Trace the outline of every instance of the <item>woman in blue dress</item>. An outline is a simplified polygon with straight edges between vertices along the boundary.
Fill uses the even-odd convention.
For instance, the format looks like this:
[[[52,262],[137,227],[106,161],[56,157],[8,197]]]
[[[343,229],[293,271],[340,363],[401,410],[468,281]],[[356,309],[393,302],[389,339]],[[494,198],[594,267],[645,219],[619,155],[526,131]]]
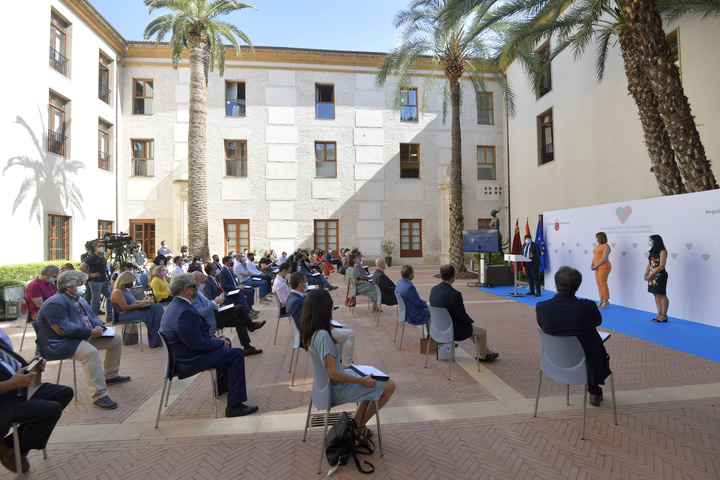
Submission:
[[[323,289],[316,289],[311,291],[306,295],[302,311],[301,324],[302,343],[305,349],[319,357],[327,369],[331,384],[333,406],[351,402],[359,402],[353,417],[359,428],[358,440],[373,437],[373,432],[367,428],[366,424],[375,413],[375,401],[378,401],[378,408],[382,408],[394,393],[396,384],[391,380],[385,381],[377,381],[371,376],[361,377],[352,370],[346,370],[342,367],[339,347],[332,337],[332,327],[331,323],[333,304],[332,297],[328,291]]]
[[[160,345],[160,338],[158,332],[164,311],[163,306],[151,300],[145,300],[137,302],[135,298],[129,290],[137,280],[134,274],[130,270],[120,274],[115,283],[115,287],[110,297],[115,313],[114,319],[116,324],[140,321],[146,323],[148,334],[148,343],[151,349]]]

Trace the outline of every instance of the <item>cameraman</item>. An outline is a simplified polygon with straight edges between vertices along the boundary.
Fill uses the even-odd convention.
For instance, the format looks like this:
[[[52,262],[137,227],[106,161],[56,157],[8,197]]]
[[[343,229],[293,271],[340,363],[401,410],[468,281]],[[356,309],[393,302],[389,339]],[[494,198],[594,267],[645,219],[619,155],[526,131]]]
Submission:
[[[142,249],[142,242],[137,242],[134,250],[131,255],[131,260],[133,265],[136,270],[136,274],[146,273],[145,264],[147,259],[147,255]]]
[[[88,275],[91,291],[91,302],[90,306],[92,311],[95,315],[102,315],[106,313],[98,310],[102,293],[106,298],[110,298],[111,292],[108,283],[107,261],[105,255],[105,242],[102,240],[96,240],[93,246],[94,253],[88,256],[80,266],[80,270],[84,273]],[[112,310],[110,307],[106,317],[106,321],[112,321]]]

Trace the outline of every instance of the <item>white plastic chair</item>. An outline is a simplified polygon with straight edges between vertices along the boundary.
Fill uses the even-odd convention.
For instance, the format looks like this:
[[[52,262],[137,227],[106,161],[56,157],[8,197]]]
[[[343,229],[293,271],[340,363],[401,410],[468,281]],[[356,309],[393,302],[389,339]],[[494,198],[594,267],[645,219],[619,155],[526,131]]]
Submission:
[[[351,297],[356,297],[356,302],[357,300],[357,289],[355,284],[352,278],[348,277],[348,291],[350,292],[348,296]],[[350,314],[354,314],[355,307],[350,307]]]
[[[291,314],[288,313],[282,314],[282,306],[278,297],[278,295],[275,295],[276,302],[277,308],[277,319],[276,330],[273,345],[277,344],[276,343],[277,336],[279,327],[279,323],[281,318],[290,318],[291,323],[292,323]]]
[[[163,389],[161,395],[155,427],[158,428],[163,402],[163,397],[165,400],[165,407],[167,407],[169,399],[173,377],[176,375],[175,370],[174,358],[171,353],[167,345],[166,339],[162,333],[158,332],[165,353],[166,363],[164,377]],[[209,369],[213,393],[214,411],[214,417],[218,419],[217,408],[217,397],[219,396],[216,370],[212,368]],[[165,394],[167,386],[167,396]]]
[[[455,361],[455,346],[454,331],[452,319],[447,309],[429,306],[432,321],[430,322],[429,336],[439,344],[451,344],[451,351],[449,360],[448,381],[451,377],[451,370],[452,362]],[[429,339],[427,343],[425,365],[426,369],[431,343]],[[480,364],[476,349],[476,353],[475,357],[479,372],[480,370]]]
[[[373,284],[375,288],[377,300],[377,311],[376,309],[375,315],[376,327],[379,326],[379,319],[381,311],[382,299],[382,295],[381,290],[379,286],[375,284]],[[370,307],[370,299],[368,296],[368,303]]]
[[[301,347],[301,333],[297,326],[292,318],[290,322],[293,328],[294,332],[293,350],[291,354],[291,361],[289,371],[289,373],[292,372],[291,386],[294,386],[294,380],[297,369],[297,364],[299,360],[299,356]],[[293,371],[293,357],[294,359],[295,368]]]
[[[401,350],[404,336],[404,332],[406,321],[406,308],[404,300],[401,295],[396,293],[395,295],[397,299],[398,303],[398,312],[396,328],[394,339],[393,341],[396,342],[397,332],[401,322],[403,326],[401,336],[401,342],[400,340],[399,350]]]
[[[330,410],[333,407],[332,402],[332,391],[331,382],[326,367],[318,356],[309,352],[312,361],[314,374],[312,391],[310,403],[304,431],[303,442],[305,442],[310,422],[310,417],[313,404],[320,410],[326,410],[324,421],[324,430],[323,439],[321,443],[320,456],[318,467],[318,474],[321,473],[324,451],[325,441],[327,434]],[[378,443],[381,456],[384,456],[382,445],[380,421],[378,404],[375,402],[377,433]]]
[[[542,346],[538,387],[534,414],[536,418],[538,408],[540,389],[543,373],[554,381],[567,385],[567,397],[566,404],[569,405],[569,393],[570,385],[584,385],[584,394],[581,439],[584,439],[586,418],[587,400],[587,383],[588,379],[586,361],[586,357],[579,340],[574,336],[555,336],[547,334],[538,328]],[[614,424],[618,425],[613,377],[611,372],[610,380],[614,419]]]

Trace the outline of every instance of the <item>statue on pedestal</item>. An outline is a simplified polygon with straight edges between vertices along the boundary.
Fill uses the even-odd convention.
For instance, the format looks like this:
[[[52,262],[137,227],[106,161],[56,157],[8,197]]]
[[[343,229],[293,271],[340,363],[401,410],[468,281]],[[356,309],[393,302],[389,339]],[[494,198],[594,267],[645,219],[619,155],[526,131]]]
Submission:
[[[500,221],[497,215],[502,209],[493,209],[490,214],[492,218],[489,223],[489,228],[492,230],[498,230],[498,251],[503,255],[503,246],[502,235],[500,232]]]

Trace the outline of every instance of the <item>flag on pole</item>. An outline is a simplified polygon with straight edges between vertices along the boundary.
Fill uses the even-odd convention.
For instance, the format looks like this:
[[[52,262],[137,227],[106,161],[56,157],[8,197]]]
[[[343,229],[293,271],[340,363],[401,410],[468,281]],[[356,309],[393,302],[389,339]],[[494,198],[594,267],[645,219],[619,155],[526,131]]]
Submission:
[[[541,252],[540,263],[540,267],[539,271],[542,272],[547,268],[547,264],[546,247],[545,247],[543,231],[541,220],[538,220],[538,222],[535,239],[536,243],[540,246]]]
[[[521,242],[521,245],[525,244],[524,243],[524,238],[529,235],[531,236],[532,239],[532,237],[530,232],[528,220],[526,217],[526,223],[524,236]],[[527,273],[526,268],[523,264],[523,271],[527,277]]]
[[[516,221],[515,231],[512,246],[510,253],[514,255],[522,255],[522,243],[520,238],[519,227],[519,223],[517,219]],[[517,262],[517,270],[524,268],[522,262]],[[515,262],[511,262],[511,271],[515,273]]]

